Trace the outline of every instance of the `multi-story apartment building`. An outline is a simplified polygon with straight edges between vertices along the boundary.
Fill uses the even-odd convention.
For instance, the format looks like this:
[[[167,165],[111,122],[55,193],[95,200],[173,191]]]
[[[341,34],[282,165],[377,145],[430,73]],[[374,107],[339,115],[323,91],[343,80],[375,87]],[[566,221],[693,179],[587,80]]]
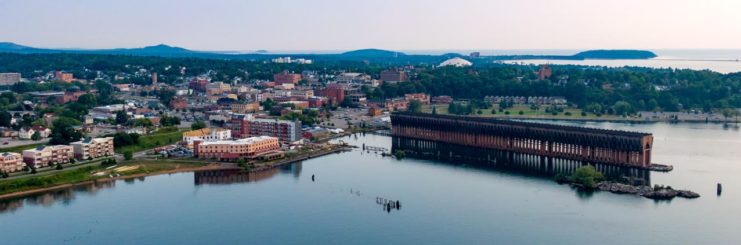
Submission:
[[[231,134],[236,138],[242,138],[260,136],[268,136],[277,137],[282,142],[294,142],[301,139],[301,121],[294,121],[271,119],[262,119],[254,118],[250,115],[234,114],[228,124],[229,129],[231,129]]]
[[[19,73],[0,73],[0,85],[12,85],[17,83],[20,82],[21,76],[21,74]]]
[[[380,80],[384,82],[395,83],[400,82],[404,82],[408,81],[408,77],[406,73],[406,72],[399,70],[385,70],[380,73]]]
[[[225,141],[212,141],[208,142],[204,141],[194,141],[194,155],[199,158],[207,159],[230,160],[234,160],[242,158],[248,158],[246,159],[256,158],[264,154],[274,152],[280,151],[279,139],[275,137],[265,136],[259,136],[242,139]]]
[[[40,146],[34,149],[24,150],[22,154],[23,156],[23,160],[28,166],[32,166],[37,168],[42,167],[58,164],[65,163],[69,163],[74,156],[72,146],[64,145],[55,145],[53,146]]]
[[[71,143],[69,144],[73,147],[74,157],[80,160],[84,160],[91,159],[108,156],[112,156],[115,154],[114,149],[113,137],[106,137],[104,138],[86,138],[80,141]]]
[[[25,165],[24,166],[22,155],[18,153],[8,152],[0,153],[0,172],[10,173],[13,172],[21,171]]]
[[[206,93],[209,95],[219,95],[223,93],[226,93],[231,91],[231,86],[228,84],[221,82],[213,82],[215,83],[210,83],[206,85]]]
[[[227,129],[219,128],[205,128],[186,132],[183,133],[183,141],[187,143],[188,147],[193,147],[194,141],[206,141],[204,142],[215,141],[228,140],[232,138],[231,130]]]

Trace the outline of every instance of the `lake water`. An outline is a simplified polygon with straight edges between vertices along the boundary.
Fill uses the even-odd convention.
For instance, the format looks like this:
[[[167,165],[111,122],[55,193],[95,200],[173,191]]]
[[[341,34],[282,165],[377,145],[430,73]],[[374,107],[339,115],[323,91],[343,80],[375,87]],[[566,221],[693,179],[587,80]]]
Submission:
[[[671,201],[656,201],[640,197],[603,192],[583,193],[555,183],[551,178],[520,171],[510,171],[467,164],[406,158],[401,161],[358,150],[317,158],[255,175],[238,175],[207,172],[164,175],[77,188],[1,203],[0,236],[4,244],[222,244],[226,243],[275,244],[610,244],[734,244],[741,239],[737,226],[741,216],[738,206],[741,201],[741,164],[741,132],[718,124],[641,124],[560,122],[582,126],[650,132],[654,134],[654,162],[674,164],[675,170],[669,173],[651,173],[651,182],[695,191],[703,196],[698,199],[675,199]],[[343,138],[352,144],[391,147],[392,138],[376,135]],[[401,201],[401,209],[388,211],[376,202],[376,196]],[[716,182],[723,182],[724,191],[720,197],[715,195]]]
[[[728,73],[741,72],[741,50],[656,50],[657,58],[642,60],[598,60],[594,59],[584,60],[547,60],[543,59],[529,60],[519,60],[507,61],[504,63],[531,64],[577,65],[594,66],[617,67],[633,66],[637,67],[666,68],[704,70],[710,70],[722,73]]]

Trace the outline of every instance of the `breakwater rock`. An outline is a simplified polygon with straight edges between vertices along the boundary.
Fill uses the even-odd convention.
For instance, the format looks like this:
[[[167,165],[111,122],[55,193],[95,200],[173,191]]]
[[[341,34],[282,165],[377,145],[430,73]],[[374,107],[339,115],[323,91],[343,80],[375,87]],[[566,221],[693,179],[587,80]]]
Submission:
[[[631,194],[653,199],[673,199],[674,197],[693,198],[697,198],[701,196],[694,192],[686,190],[676,190],[669,186],[666,187],[657,185],[653,187],[647,186],[636,186],[608,181],[604,181],[597,184],[596,188],[600,190],[620,194]]]

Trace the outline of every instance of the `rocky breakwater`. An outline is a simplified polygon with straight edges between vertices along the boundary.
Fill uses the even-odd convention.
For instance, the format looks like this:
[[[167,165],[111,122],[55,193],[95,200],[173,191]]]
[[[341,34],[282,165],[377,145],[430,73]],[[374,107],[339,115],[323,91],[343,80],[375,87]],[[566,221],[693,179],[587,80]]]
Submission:
[[[694,192],[686,190],[676,190],[669,186],[663,187],[665,186],[655,185],[654,187],[646,186],[638,186],[630,185],[609,181],[598,182],[595,187],[600,190],[620,194],[630,194],[642,196],[647,198],[665,200],[677,197],[689,198],[691,199],[700,197],[700,195]]]

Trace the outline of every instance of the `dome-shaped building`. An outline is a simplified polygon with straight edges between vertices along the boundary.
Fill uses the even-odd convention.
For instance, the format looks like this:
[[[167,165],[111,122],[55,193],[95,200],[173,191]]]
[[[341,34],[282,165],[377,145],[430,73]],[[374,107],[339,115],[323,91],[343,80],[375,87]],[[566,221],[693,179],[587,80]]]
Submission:
[[[472,66],[472,64],[471,62],[466,60],[459,57],[455,57],[447,60],[443,62],[438,66],[442,67],[445,66],[464,67]]]

